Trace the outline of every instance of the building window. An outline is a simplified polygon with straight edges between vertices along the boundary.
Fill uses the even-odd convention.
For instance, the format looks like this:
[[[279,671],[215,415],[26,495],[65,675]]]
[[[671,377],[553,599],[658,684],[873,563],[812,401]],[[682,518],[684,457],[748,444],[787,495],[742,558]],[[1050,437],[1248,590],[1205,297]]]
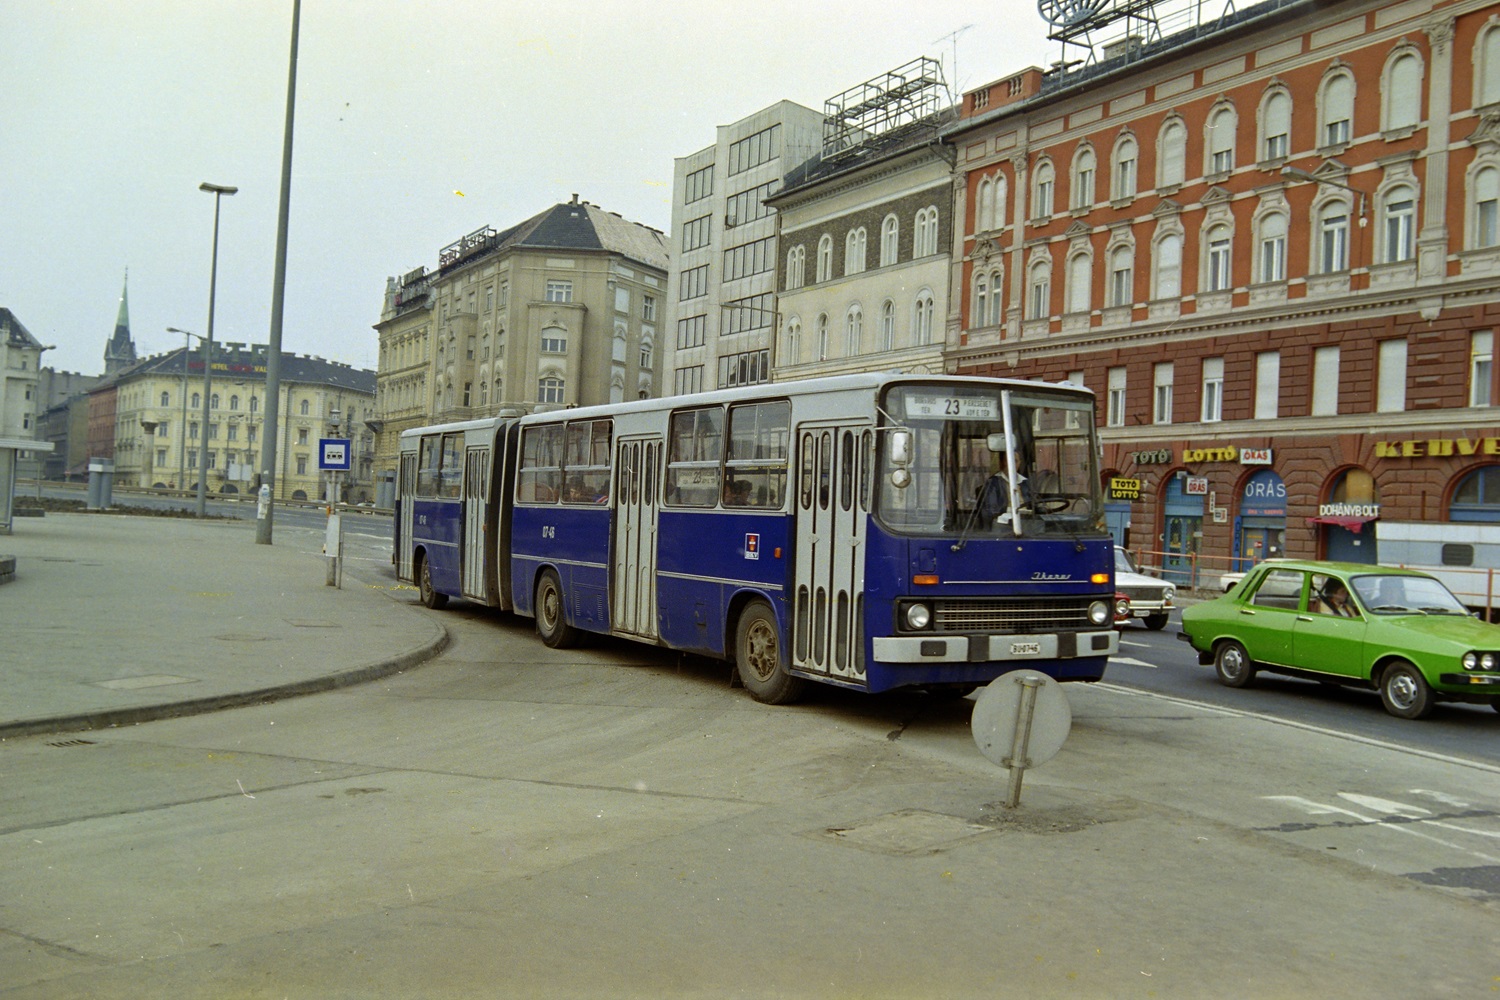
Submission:
[[[706,215],[683,223],[683,235],[682,250],[686,252],[704,247],[709,244],[711,236],[711,217]]]
[[[882,304],[881,325],[881,351],[892,351],[895,346],[895,303],[888,299]]]
[[[1032,211],[1031,215],[1034,220],[1044,220],[1052,216],[1054,208],[1054,190],[1055,176],[1051,161],[1043,159],[1036,167],[1033,186]]]
[[[546,404],[561,404],[564,400],[564,390],[565,384],[563,379],[553,374],[539,379],[538,386],[538,402]]]
[[[1411,187],[1401,186],[1392,189],[1383,199],[1384,217],[1383,236],[1384,263],[1394,263],[1414,258],[1414,245],[1415,197]]]
[[[774,269],[775,237],[768,237],[731,248],[724,253],[724,280],[728,281],[755,274],[764,273]]]
[[[694,364],[689,367],[681,367],[672,373],[673,391],[680,396],[686,396],[691,393],[703,393],[703,364]]]
[[[545,300],[549,302],[562,303],[568,303],[572,301],[572,281],[548,280],[545,286]]]
[[[778,154],[778,142],[780,135],[780,124],[775,124],[760,132],[731,144],[728,151],[729,167],[728,172],[731,176],[775,158]]]
[[[860,273],[865,270],[867,242],[866,230],[861,226],[848,232],[846,238],[844,269],[844,275],[850,275]]]
[[[899,249],[899,221],[896,215],[892,214],[886,216],[882,223],[880,253],[880,267],[895,265],[898,261]]]
[[[220,399],[219,394],[215,393],[210,396],[210,405],[211,409],[216,409],[220,408]]]
[[[644,295],[642,298],[642,321],[648,323],[652,323],[656,322],[657,316],[657,301],[655,297],[650,295]]]
[[[1115,146],[1111,196],[1113,200],[1125,200],[1133,198],[1137,191],[1138,148],[1135,139],[1129,135],[1122,135]]]
[[[299,415],[305,416],[309,415],[310,409],[310,401],[306,399],[300,400],[299,411]]]
[[[1355,92],[1353,74],[1345,68],[1340,68],[1325,77],[1320,93],[1320,147],[1336,147],[1348,144],[1352,137],[1352,122]]]
[[[1091,311],[1092,301],[1092,255],[1086,251],[1076,253],[1068,258],[1066,295],[1067,299],[1067,313],[1085,313]]]
[[[1125,425],[1126,379],[1126,368],[1122,366],[1108,369],[1107,382],[1106,425],[1112,427],[1120,427]]]
[[[1387,63],[1384,82],[1383,119],[1382,124],[1383,130],[1388,132],[1414,128],[1420,122],[1421,102],[1423,91],[1423,69],[1421,60],[1412,49],[1403,49]]]
[[[165,407],[170,405],[170,396],[168,392],[162,392],[160,396],[160,406]]]
[[[227,440],[232,441],[236,441],[238,438],[238,433],[239,425],[234,423],[227,424]]]
[[[1261,218],[1257,258],[1258,276],[1259,282],[1278,282],[1286,280],[1287,228],[1287,216],[1280,212],[1273,212]]]
[[[991,272],[989,283],[991,291],[989,316],[987,325],[998,326],[1002,319],[1002,303],[1003,271],[998,268]]]
[[[1002,174],[997,173],[980,179],[976,189],[975,228],[979,232],[1001,229],[1004,225],[1007,190],[1005,178]]]
[[[1158,187],[1174,187],[1182,185],[1185,179],[1187,129],[1179,118],[1172,118],[1164,124],[1159,134],[1158,177]]]
[[[817,350],[816,361],[826,361],[829,356],[829,321],[826,314],[819,314],[816,321],[816,346]]]
[[[830,280],[833,275],[833,238],[825,233],[819,240],[816,265],[816,281],[821,283]]]
[[[981,273],[976,276],[974,287],[973,301],[971,305],[971,326],[978,327],[984,325],[987,314],[988,290],[988,275]]]
[[[706,322],[706,316],[699,315],[685,318],[678,320],[677,341],[676,347],[680,350],[703,346],[705,342]]]
[[[306,476],[308,467],[308,456],[300,455],[296,459],[296,474],[300,476]],[[209,468],[214,467],[214,456],[210,453],[209,460]]]
[[[563,328],[555,327],[546,327],[541,332],[540,348],[542,353],[563,354],[567,353],[567,333]]]
[[[1217,422],[1222,420],[1224,366],[1223,358],[1207,358],[1203,360],[1202,375],[1201,417],[1203,422]]]
[[[1407,340],[1398,338],[1379,342],[1378,351],[1377,391],[1376,408],[1378,412],[1396,412],[1406,410]]]
[[[938,252],[938,226],[939,218],[938,209],[934,206],[930,206],[917,212],[915,218],[913,255],[914,259],[933,255]]]
[[[1500,170],[1492,166],[1486,166],[1475,173],[1472,186],[1474,210],[1472,245],[1477,248],[1493,247],[1500,243]],[[1492,33],[1500,38],[1500,28]]]
[[[732,227],[749,223],[767,217],[772,210],[764,204],[764,199],[774,193],[781,183],[778,179],[737,193],[728,198],[726,203],[725,220],[726,227]]]
[[[644,370],[648,370],[652,368],[653,364],[653,343],[649,340],[643,340],[640,345],[639,352],[639,367]]]
[[[1469,375],[1470,390],[1469,406],[1490,406],[1492,399],[1493,362],[1493,332],[1488,330],[1471,333],[1471,340]]]
[[[1276,419],[1279,414],[1280,358],[1279,351],[1267,351],[1256,354],[1255,419]]]
[[[917,296],[914,307],[914,338],[917,346],[929,346],[933,341],[933,329],[935,302],[933,295],[930,290],[924,288]]]
[[[1490,25],[1481,31],[1476,41],[1473,60],[1475,83],[1474,105],[1479,106],[1500,102],[1500,25]]]
[[[1207,153],[1206,172],[1210,174],[1226,174],[1233,170],[1237,120],[1234,110],[1230,107],[1221,107],[1210,116],[1205,137],[1205,145]]]
[[[1279,88],[1268,92],[1263,101],[1261,112],[1261,158],[1268,161],[1284,159],[1291,152],[1289,143],[1292,112],[1292,103],[1289,93]]]
[[[1039,260],[1032,264],[1029,274],[1028,318],[1034,320],[1047,318],[1050,314],[1050,266],[1045,260]]]
[[[1153,374],[1153,424],[1168,424],[1172,422],[1174,362],[1162,362],[1154,365]]]
[[[805,283],[805,246],[799,244],[789,249],[787,259],[787,273],[785,286],[788,290],[801,288]]]
[[[1155,275],[1153,299],[1168,299],[1181,297],[1182,236],[1176,233],[1168,233],[1155,242]]]
[[[297,432],[297,439],[296,443],[300,446],[306,446],[309,442],[309,428],[299,428]],[[211,424],[209,436],[211,440],[216,437],[215,430],[217,429]]]
[[[863,351],[862,336],[862,310],[857,304],[850,307],[846,313],[845,334],[845,357],[856,357]]]
[[[1318,220],[1318,255],[1319,273],[1328,274],[1348,270],[1348,240],[1349,220],[1347,203],[1332,200],[1320,210]]]
[[[689,204],[711,195],[713,190],[713,163],[700,169],[689,173],[684,177],[684,203]]]
[[[701,298],[708,293],[708,264],[700,264],[699,267],[690,267],[678,275],[678,301],[685,301],[695,298]]]
[[[801,327],[800,318],[794,316],[788,320],[786,328],[786,355],[784,364],[796,364],[801,362]]]
[[[1315,348],[1313,362],[1312,395],[1310,413],[1314,416],[1329,416],[1338,414],[1340,362],[1340,348],[1336,346]]]
[[[1093,150],[1086,146],[1079,148],[1074,158],[1071,185],[1071,208],[1081,211],[1091,208],[1095,200],[1095,179],[1096,160]]]
[[[1220,224],[1210,228],[1206,236],[1207,291],[1224,291],[1232,288],[1231,259],[1231,232],[1229,226]]]
[[[1133,303],[1133,248],[1128,245],[1120,245],[1110,251],[1110,283],[1108,304],[1113,307],[1128,306]]]

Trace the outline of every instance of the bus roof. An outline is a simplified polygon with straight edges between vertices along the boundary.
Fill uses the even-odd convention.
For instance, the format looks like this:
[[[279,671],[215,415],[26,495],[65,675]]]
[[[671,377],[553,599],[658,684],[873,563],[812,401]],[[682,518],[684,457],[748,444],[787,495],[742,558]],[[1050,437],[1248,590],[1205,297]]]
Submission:
[[[620,413],[643,412],[661,409],[738,402],[750,399],[783,397],[867,389],[873,391],[890,384],[907,383],[946,383],[958,385],[988,384],[1013,388],[1041,387],[1051,389],[1063,389],[1094,395],[1085,386],[1069,383],[1051,383],[1034,380],[889,372],[847,374],[784,382],[759,383],[755,385],[588,407],[560,408],[526,415],[521,420],[526,423],[542,422],[552,419],[584,419]]]

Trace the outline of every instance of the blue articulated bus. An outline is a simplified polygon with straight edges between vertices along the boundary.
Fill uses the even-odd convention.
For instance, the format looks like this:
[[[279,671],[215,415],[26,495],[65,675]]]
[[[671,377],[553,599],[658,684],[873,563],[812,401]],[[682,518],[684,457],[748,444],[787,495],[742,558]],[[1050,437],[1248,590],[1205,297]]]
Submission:
[[[1098,681],[1114,651],[1112,544],[1105,525],[1092,392],[1077,386],[978,378],[861,374],[412,429],[402,434],[396,540],[398,576],[416,585],[429,608],[453,596],[532,617],[545,644],[566,647],[588,631],[731,660],[752,696],[769,703],[792,702],[810,680],[874,693],[904,686],[972,687],[1024,666],[1064,681]]]

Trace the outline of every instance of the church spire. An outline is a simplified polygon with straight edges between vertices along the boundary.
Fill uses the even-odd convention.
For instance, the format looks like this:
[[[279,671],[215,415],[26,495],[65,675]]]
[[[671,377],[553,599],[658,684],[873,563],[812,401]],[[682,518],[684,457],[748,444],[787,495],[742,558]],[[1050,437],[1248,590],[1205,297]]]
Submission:
[[[110,375],[135,363],[137,359],[136,349],[130,334],[128,308],[128,268],[127,268],[120,298],[116,324],[113,334],[104,351],[105,375]]]

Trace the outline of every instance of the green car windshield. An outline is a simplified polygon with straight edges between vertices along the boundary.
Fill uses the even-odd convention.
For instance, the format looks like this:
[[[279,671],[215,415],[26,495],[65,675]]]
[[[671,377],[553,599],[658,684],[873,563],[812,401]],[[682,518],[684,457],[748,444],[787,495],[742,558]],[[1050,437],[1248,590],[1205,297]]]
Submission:
[[[1468,611],[1440,581],[1427,577],[1396,575],[1363,575],[1352,578],[1351,583],[1362,605],[1375,614],[1450,614],[1467,615]]]

